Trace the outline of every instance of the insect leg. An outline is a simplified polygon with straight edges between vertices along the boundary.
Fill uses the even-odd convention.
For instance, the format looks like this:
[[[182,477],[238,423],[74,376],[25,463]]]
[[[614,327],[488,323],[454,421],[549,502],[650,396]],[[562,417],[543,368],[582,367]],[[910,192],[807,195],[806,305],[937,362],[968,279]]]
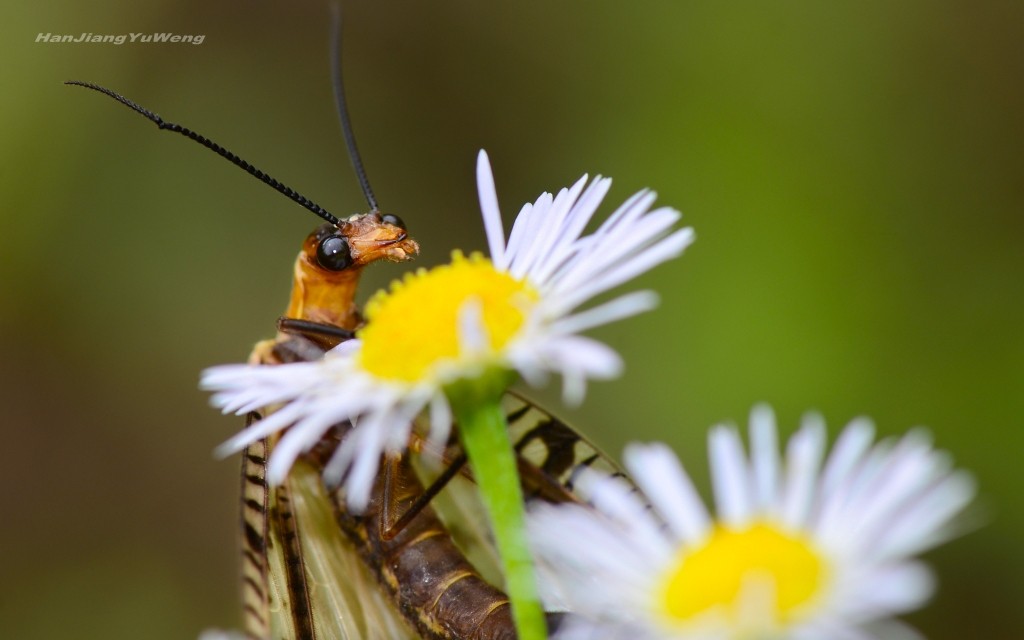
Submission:
[[[277,327],[280,332],[303,337],[321,347],[325,351],[330,349],[347,340],[354,338],[355,332],[335,325],[300,319],[296,318],[280,317],[277,322]]]
[[[425,640],[513,640],[515,636],[508,599],[500,590],[487,582],[476,570],[453,540],[448,529],[429,504],[423,508],[393,540],[384,540],[379,536],[385,492],[391,493],[395,502],[404,508],[425,490],[416,475],[408,455],[395,455],[384,458],[367,512],[358,516],[347,511],[343,492],[332,492],[336,517],[340,526],[356,547],[405,618]]]
[[[402,514],[398,516],[398,493],[395,489],[396,461],[390,459],[385,462],[384,473],[384,498],[381,512],[380,535],[383,540],[390,541],[402,531],[463,468],[467,461],[465,454],[460,454],[444,471],[425,491],[418,495]]]
[[[425,491],[414,499],[404,513],[398,514],[398,502],[394,491],[390,491],[388,481],[389,475],[385,475],[385,486],[380,535],[383,540],[391,540],[401,532],[445,487],[455,476],[461,474],[472,481],[474,476],[468,467],[465,453],[461,451],[457,442],[450,442],[443,452],[439,452],[440,456],[448,462],[448,466],[431,484]],[[546,485],[545,478],[535,478],[538,471],[521,453],[521,447],[517,445],[518,464],[525,495],[538,496]],[[531,405],[527,404],[511,412],[506,417],[509,424],[515,424],[530,410]],[[551,502],[563,502],[573,499],[557,485],[554,497],[546,496]],[[430,448],[429,443],[415,437],[409,448],[417,451]],[[385,464],[385,474],[390,470]]]

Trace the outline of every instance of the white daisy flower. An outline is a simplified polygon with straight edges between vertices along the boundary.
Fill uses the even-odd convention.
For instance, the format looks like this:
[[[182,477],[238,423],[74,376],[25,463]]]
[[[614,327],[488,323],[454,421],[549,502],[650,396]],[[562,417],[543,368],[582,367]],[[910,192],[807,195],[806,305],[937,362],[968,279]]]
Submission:
[[[974,482],[966,472],[953,470],[949,455],[935,450],[922,429],[873,445],[872,423],[860,418],[846,427],[826,458],[826,429],[820,416],[810,415],[779,456],[774,416],[767,407],[756,407],[750,419],[750,453],[745,455],[739,432],[723,425],[712,429],[708,440],[716,514],[711,516],[675,455],[664,444],[629,445],[624,460],[643,496],[623,480],[589,475],[581,487],[594,507],[541,505],[528,515],[528,530],[538,563],[538,574],[548,605],[571,612],[559,638],[686,639],[735,639],[856,640],[917,636],[891,616],[921,607],[934,589],[930,572],[911,557],[947,539],[950,522],[974,496]]]
[[[563,375],[566,399],[580,401],[588,378],[607,379],[619,375],[623,363],[607,345],[578,334],[582,331],[645,311],[655,306],[656,296],[648,291],[630,293],[583,311],[576,310],[589,300],[682,253],[695,237],[691,228],[673,230],[681,215],[668,207],[650,210],[656,194],[644,190],[631,197],[589,236],[582,233],[609,189],[610,179],[598,177],[588,185],[586,176],[554,196],[546,193],[521,209],[506,243],[488,156],[480,151],[477,167],[478,190],[491,257],[454,255],[450,264],[410,274],[370,301],[365,312],[367,323],[352,341],[345,342],[317,362],[272,366],[221,366],[205,371],[201,385],[216,392],[211,401],[226,412],[242,413],[281,403],[283,407],[225,443],[219,452],[226,455],[286,428],[273,451],[267,472],[270,482],[281,482],[298,455],[316,445],[333,424],[352,419],[354,425],[325,469],[325,481],[340,482],[344,476],[350,508],[360,511],[366,504],[382,451],[401,451],[407,444],[413,419],[428,407],[432,426],[431,438],[443,443],[452,423],[452,411],[444,390],[455,382],[494,372],[520,373],[530,384],[541,384],[551,372]]]

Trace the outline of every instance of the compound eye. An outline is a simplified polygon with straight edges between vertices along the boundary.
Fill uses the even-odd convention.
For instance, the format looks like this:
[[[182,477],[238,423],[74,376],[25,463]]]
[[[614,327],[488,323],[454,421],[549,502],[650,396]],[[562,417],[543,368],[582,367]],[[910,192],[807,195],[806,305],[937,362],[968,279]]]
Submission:
[[[383,214],[381,217],[382,222],[399,228],[405,231],[407,228],[403,220],[399,217],[393,214]]]
[[[351,266],[352,262],[351,250],[346,238],[339,234],[335,234],[327,237],[320,241],[317,248],[317,260],[320,266],[331,271],[341,271]]]

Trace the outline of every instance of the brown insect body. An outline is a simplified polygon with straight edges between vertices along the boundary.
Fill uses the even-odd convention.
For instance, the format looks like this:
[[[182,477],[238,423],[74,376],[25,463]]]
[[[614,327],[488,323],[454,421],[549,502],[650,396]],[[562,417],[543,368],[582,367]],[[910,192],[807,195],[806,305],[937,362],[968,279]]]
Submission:
[[[344,551],[320,544],[315,552],[318,556],[329,552],[334,558],[317,558],[317,567],[304,545],[310,535],[326,535],[324,522],[310,527],[309,493],[323,490],[317,473],[312,482],[306,477],[314,473],[306,467],[297,467],[282,486],[272,487],[266,482],[266,464],[277,438],[268,438],[245,449],[242,461],[242,598],[246,631],[256,637],[321,638],[371,636],[371,623],[331,620],[344,615],[355,615],[359,605],[348,602],[345,614],[317,610],[310,586],[332,577],[312,575],[316,570],[345,564]],[[374,212],[319,226],[307,237],[295,262],[292,292],[282,328],[275,338],[257,343],[249,359],[253,364],[275,364],[316,358],[340,339],[319,335],[303,336],[283,327],[291,319],[353,332],[362,321],[354,300],[362,268],[377,260],[404,261],[418,254],[418,244],[408,236],[400,219]],[[340,237],[345,243],[346,258],[341,269],[327,269],[319,263],[325,241]],[[359,568],[348,566],[346,571],[355,582]],[[385,624],[380,638],[394,637]],[[304,520],[308,528],[316,528],[316,534],[301,530]],[[347,543],[336,534],[338,547]],[[251,414],[248,423],[260,418]],[[330,587],[319,586],[321,592]]]
[[[387,470],[378,475],[368,510],[364,514],[354,515],[343,508],[343,496],[334,496],[335,513],[341,527],[403,615],[417,630],[422,637],[432,640],[510,640],[516,637],[508,599],[503,592],[485,581],[455,543],[447,528],[430,506],[423,507],[396,536],[389,539],[383,534],[384,513],[388,508],[406,512],[425,490],[412,467],[408,455],[386,460]]]

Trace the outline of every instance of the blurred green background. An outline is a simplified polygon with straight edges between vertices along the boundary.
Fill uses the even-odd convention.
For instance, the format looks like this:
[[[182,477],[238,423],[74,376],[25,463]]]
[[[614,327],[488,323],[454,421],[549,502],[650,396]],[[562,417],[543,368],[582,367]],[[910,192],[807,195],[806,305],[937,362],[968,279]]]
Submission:
[[[772,402],[788,433],[806,408],[821,410],[834,431],[854,415],[869,414],[886,434],[924,423],[981,482],[969,535],[929,555],[942,581],[933,605],[909,619],[933,639],[1024,637],[1024,392],[1024,4],[1017,2],[583,2],[362,2],[347,2],[346,69],[351,110],[371,178],[384,209],[402,215],[423,247],[421,265],[443,262],[451,248],[484,248],[473,177],[476,150],[489,150],[506,216],[542,191],[564,187],[586,170],[616,178],[606,211],[639,188],[650,186],[697,229],[698,241],[683,258],[642,279],[663,294],[659,311],[594,333],[624,354],[629,370],[620,382],[595,384],[583,409],[566,410],[554,386],[538,396],[616,455],[628,440],[664,439],[704,478],[705,428],[724,419],[743,422],[755,401]],[[211,137],[340,215],[364,208],[338,132],[329,80],[326,7],[318,3],[64,1],[5,6],[2,26],[0,294],[0,480],[7,490],[0,536],[0,638],[193,638],[204,626],[237,626],[237,461],[214,461],[210,450],[241,425],[212,411],[196,385],[202,367],[243,360],[253,342],[269,335],[286,302],[292,259],[316,219],[207,151],[164,132],[100,95],[60,84],[65,78],[96,81]],[[204,44],[36,44],[37,33],[121,33],[154,31],[205,34]],[[403,271],[388,264],[367,274],[364,295]]]

